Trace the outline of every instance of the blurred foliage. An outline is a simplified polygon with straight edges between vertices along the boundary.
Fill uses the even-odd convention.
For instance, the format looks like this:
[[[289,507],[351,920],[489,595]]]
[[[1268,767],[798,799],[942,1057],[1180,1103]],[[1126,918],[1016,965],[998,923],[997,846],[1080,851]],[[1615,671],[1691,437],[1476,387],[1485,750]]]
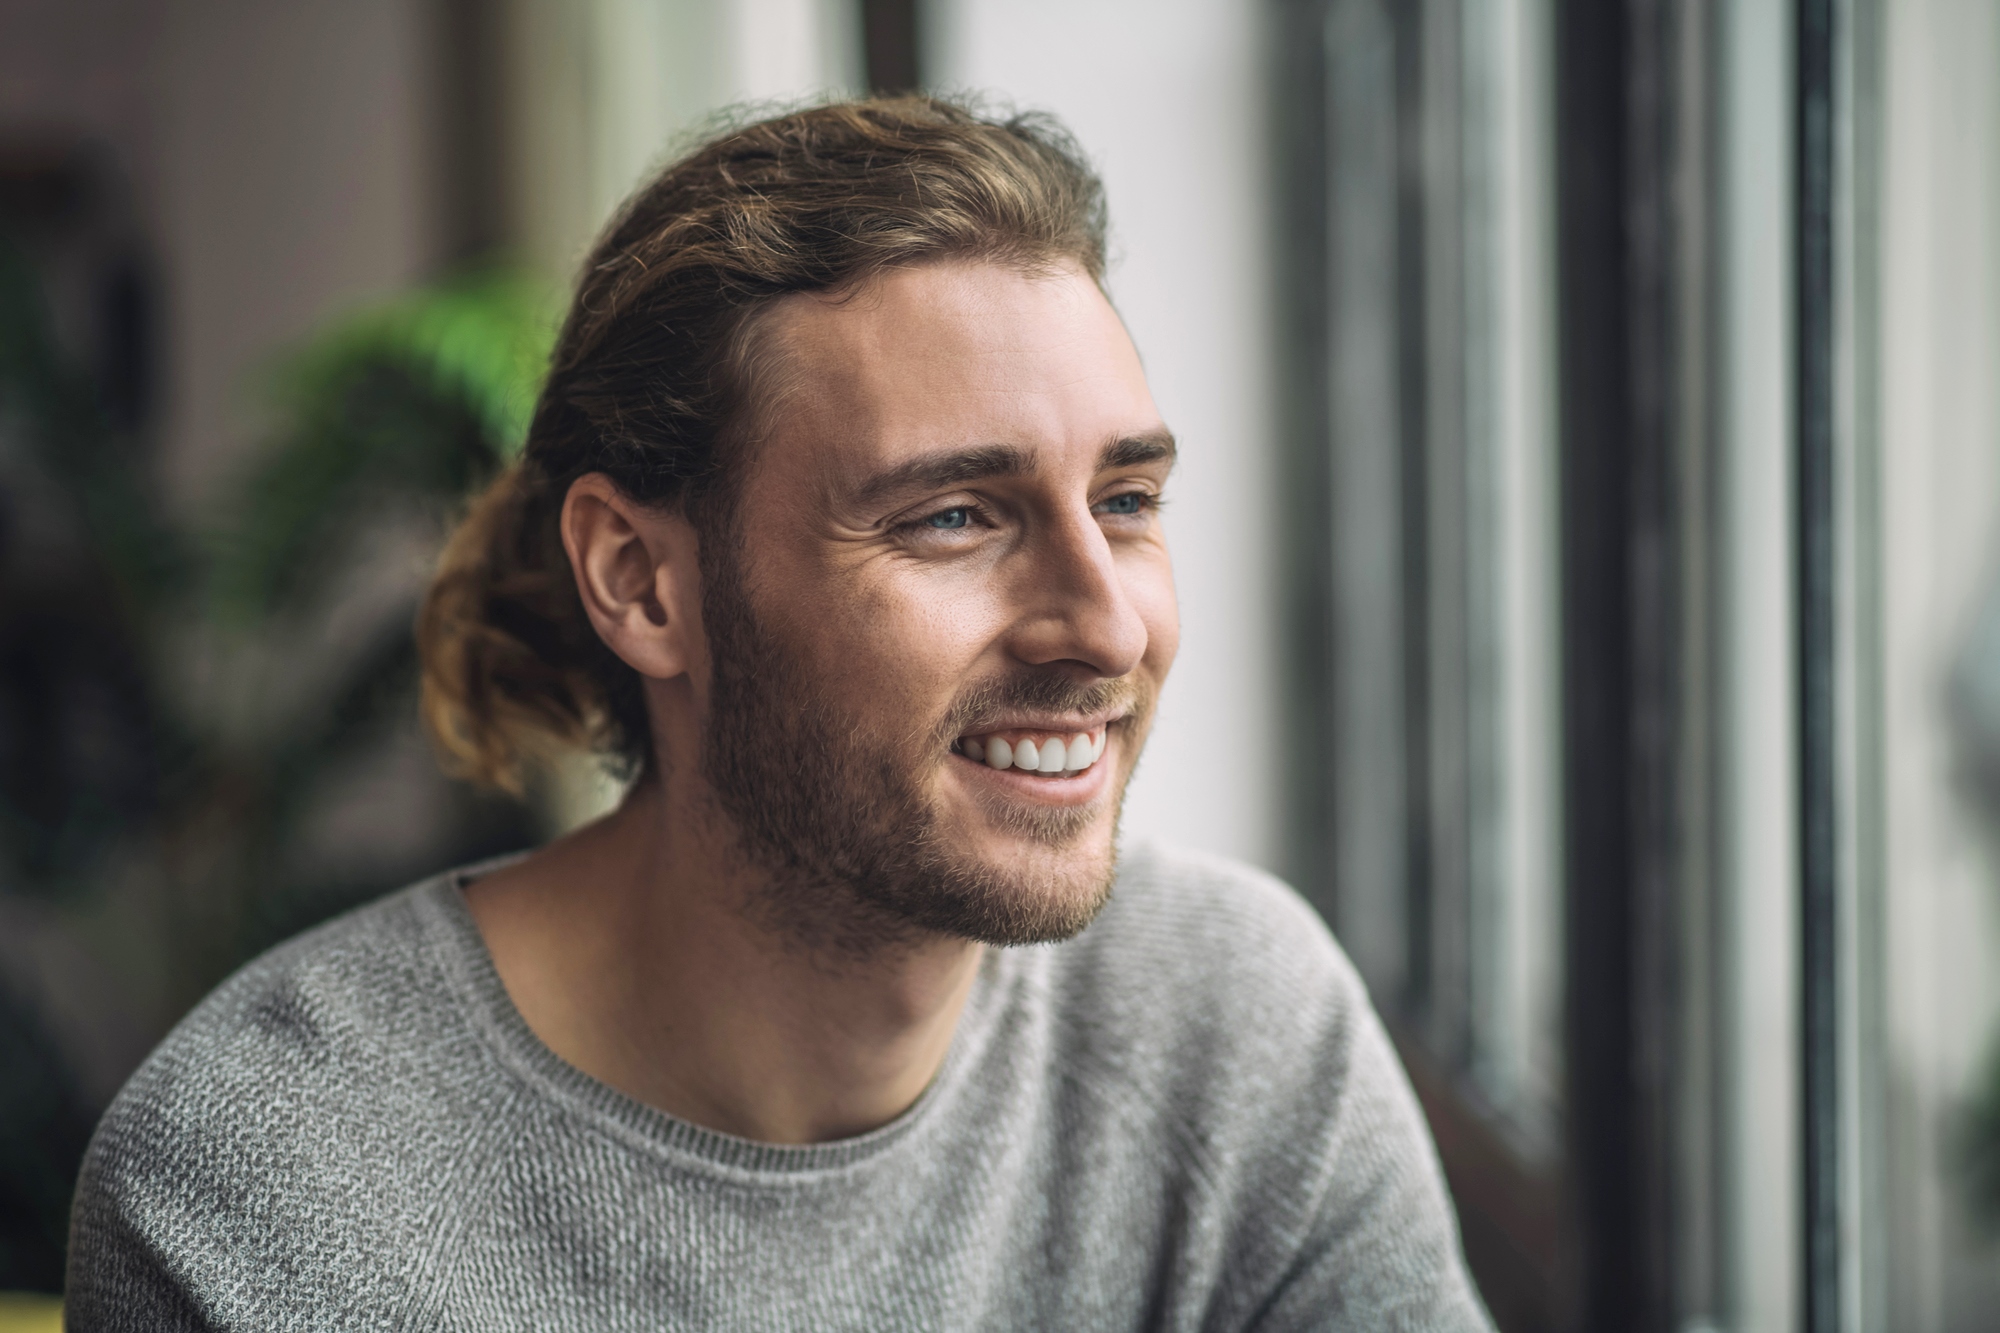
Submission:
[[[215,557],[218,612],[232,622],[255,621],[297,596],[341,523],[354,517],[355,505],[387,493],[458,496],[520,448],[553,328],[541,287],[510,269],[490,269],[417,293],[334,326],[279,369],[274,396],[290,428],[277,452],[248,481]]]
[[[50,1291],[60,1289],[70,1199],[76,1169],[86,1146],[92,1118],[77,1096],[63,1057],[30,1008],[0,989],[0,1287]]]
[[[20,255],[0,244],[0,424],[11,445],[0,503],[0,843],[11,889],[50,892],[69,886],[122,827],[150,813],[164,753],[187,748],[158,710],[145,657],[148,624],[188,577],[187,542],[162,519],[131,441],[108,428],[90,383],[56,353],[34,272]],[[66,510],[66,529],[51,536],[50,509]]]
[[[463,497],[519,449],[554,326],[544,288],[501,267],[467,273],[342,320],[277,362],[266,384],[274,429],[212,511],[190,519],[162,496],[142,435],[121,426],[57,348],[32,266],[0,240],[0,871],[4,892],[74,917],[116,918],[106,933],[162,976],[161,1024],[266,945],[400,882],[381,876],[382,856],[345,870],[299,848],[333,776],[412,740],[416,665],[411,623],[424,569]],[[33,1004],[0,988],[0,1287],[56,1289],[71,1181],[96,1107],[83,1107]],[[405,877],[528,844],[537,833],[530,811],[427,777],[438,813]]]
[[[305,636],[381,536],[384,517],[426,529],[437,545],[460,501],[520,449],[551,339],[554,319],[544,288],[510,269],[490,268],[465,274],[338,322],[274,368],[269,393],[283,430],[250,469],[203,543],[207,625],[225,640],[219,655],[242,649],[263,674],[306,675],[286,645]],[[410,629],[414,595],[396,611],[304,655],[341,659],[333,679],[250,730],[258,795],[249,819],[252,875],[270,885],[321,776],[366,747],[380,743],[385,729],[410,726],[417,661]],[[292,932],[377,885],[292,885],[263,893],[249,918],[259,944]],[[518,846],[530,835],[517,811],[454,788],[462,827],[455,860]]]

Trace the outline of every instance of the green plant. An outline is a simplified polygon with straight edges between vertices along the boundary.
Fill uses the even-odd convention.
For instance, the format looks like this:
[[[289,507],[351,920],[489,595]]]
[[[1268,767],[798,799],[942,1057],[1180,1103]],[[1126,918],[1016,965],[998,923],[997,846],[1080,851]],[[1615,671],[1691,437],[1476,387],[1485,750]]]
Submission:
[[[239,493],[212,557],[220,615],[238,623],[266,618],[327,564],[320,555],[337,542],[339,526],[385,496],[457,496],[520,449],[553,332],[552,313],[541,285],[514,270],[488,267],[350,317],[328,329],[277,367],[273,393],[288,428]]]
[[[250,949],[383,886],[372,883],[317,882],[284,864],[326,774],[412,725],[416,661],[410,627],[424,570],[404,567],[399,594],[332,642],[312,642],[348,585],[382,545],[428,557],[440,542],[461,499],[519,450],[554,328],[545,289],[517,272],[491,267],[459,276],[341,320],[276,365],[269,386],[283,430],[255,460],[206,541],[207,625],[217,658],[251,664],[229,676],[252,699],[277,697],[217,746],[255,785],[257,796],[244,818],[241,869],[253,905],[242,916]],[[519,809],[452,788],[453,860],[519,845],[531,836]],[[288,687],[300,677],[318,682],[303,693]]]
[[[412,620],[426,565],[464,496],[519,449],[553,331],[552,307],[538,283],[499,266],[462,274],[342,319],[275,362],[266,386],[276,427],[211,513],[192,521],[162,500],[140,438],[115,428],[54,344],[31,267],[0,243],[0,863],[3,894],[34,898],[132,987],[139,1025],[158,1033],[229,970],[274,940],[418,874],[532,841],[536,817],[514,803],[478,797],[421,767],[394,780],[422,789],[425,825],[399,855],[343,865],[313,849],[312,830],[342,787],[372,782],[372,758],[416,748]],[[0,1286],[49,1287],[59,1280],[69,1181],[97,1107],[82,1104],[30,994],[0,974],[0,1065],[23,1075],[0,1100]]]

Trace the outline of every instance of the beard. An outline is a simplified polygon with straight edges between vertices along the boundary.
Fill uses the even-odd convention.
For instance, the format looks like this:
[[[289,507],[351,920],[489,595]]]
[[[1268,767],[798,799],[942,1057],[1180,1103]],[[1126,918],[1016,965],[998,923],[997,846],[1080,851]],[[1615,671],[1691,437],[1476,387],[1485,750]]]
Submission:
[[[733,554],[704,562],[703,617],[711,652],[712,686],[700,761],[711,794],[762,884],[748,908],[761,924],[818,952],[863,957],[942,935],[1002,946],[1059,941],[1081,932],[1108,902],[1115,873],[1115,834],[1126,774],[1114,787],[1111,839],[1094,851],[1079,845],[1101,812],[1004,804],[987,809],[986,817],[1004,832],[1064,855],[1030,858],[1053,869],[996,868],[952,842],[941,801],[923,782],[957,736],[1006,711],[1091,712],[1126,707],[1125,735],[1142,737],[1150,698],[1127,680],[1080,685],[1054,670],[1031,670],[971,688],[931,727],[896,735],[873,733],[828,697],[811,662],[754,615]]]

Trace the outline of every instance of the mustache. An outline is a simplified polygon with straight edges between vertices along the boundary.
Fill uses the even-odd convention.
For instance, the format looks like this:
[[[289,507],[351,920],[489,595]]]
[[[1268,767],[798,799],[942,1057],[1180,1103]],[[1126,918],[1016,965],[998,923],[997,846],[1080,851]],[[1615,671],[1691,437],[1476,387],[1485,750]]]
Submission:
[[[1029,670],[981,683],[958,696],[939,723],[935,740],[944,745],[969,732],[975,732],[1011,714],[1024,712],[1077,713],[1125,712],[1133,720],[1142,720],[1151,712],[1152,691],[1130,676],[1081,684],[1057,667]]]

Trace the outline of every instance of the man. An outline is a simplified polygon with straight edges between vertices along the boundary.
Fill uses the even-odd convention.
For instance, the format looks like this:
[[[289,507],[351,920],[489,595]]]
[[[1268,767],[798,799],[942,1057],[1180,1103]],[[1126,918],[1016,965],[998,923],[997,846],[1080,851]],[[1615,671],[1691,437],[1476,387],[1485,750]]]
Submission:
[[[1159,506],[1177,449],[1104,292],[1102,192],[1069,144],[1044,121],[993,122],[942,101],[903,99],[824,107],[732,132],[671,167],[625,208],[588,263],[521,461],[478,502],[448,551],[421,625],[428,722],[458,772],[507,786],[535,756],[588,744],[622,761],[634,782],[616,813],[526,858],[442,876],[333,923],[253,964],[208,999],[135,1077],[99,1130],[78,1191],[70,1301],[77,1328],[1484,1329],[1423,1124],[1353,970],[1291,891],[1243,867],[1161,851],[1116,852],[1116,817],[1180,632]]]

